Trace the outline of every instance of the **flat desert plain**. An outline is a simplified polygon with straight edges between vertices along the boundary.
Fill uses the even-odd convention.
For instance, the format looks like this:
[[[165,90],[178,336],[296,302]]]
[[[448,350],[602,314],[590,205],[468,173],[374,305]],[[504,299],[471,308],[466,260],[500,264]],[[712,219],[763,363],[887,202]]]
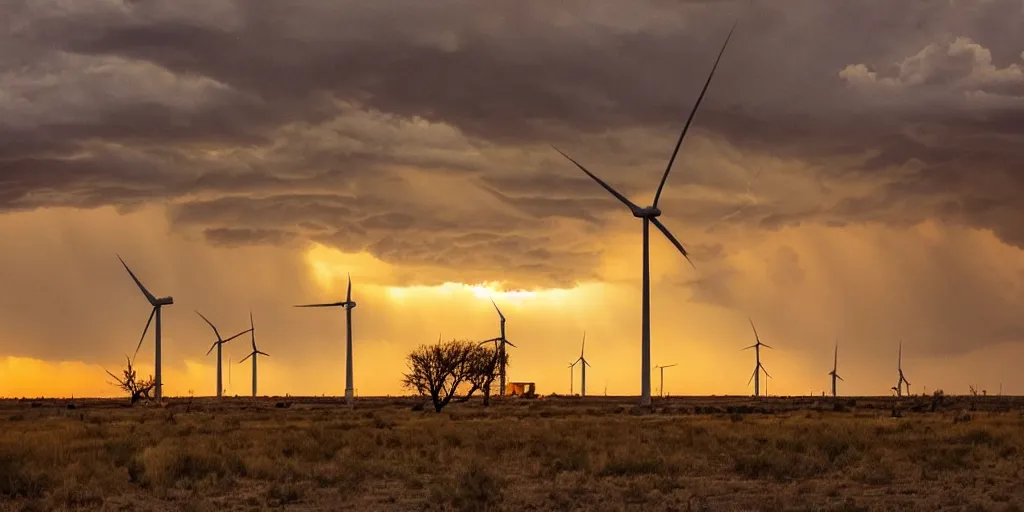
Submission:
[[[1024,398],[1006,397],[816,398],[685,397],[657,399],[652,407],[639,407],[635,397],[549,397],[530,399],[502,399],[485,408],[479,401],[452,404],[438,415],[419,398],[360,398],[352,409],[338,399],[286,397],[268,398],[177,398],[128,408],[126,400],[0,400],[0,510],[220,511],[225,510],[590,510],[1021,510],[1024,505]]]

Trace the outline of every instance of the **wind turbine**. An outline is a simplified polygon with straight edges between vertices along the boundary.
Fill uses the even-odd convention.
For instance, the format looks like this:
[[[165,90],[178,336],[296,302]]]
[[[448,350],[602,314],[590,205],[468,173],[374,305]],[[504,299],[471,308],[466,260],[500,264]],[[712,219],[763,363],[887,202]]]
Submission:
[[[581,374],[582,378],[581,385],[581,397],[586,397],[586,368],[591,365],[586,361],[584,356],[585,342],[585,331],[583,335],[583,340],[581,348],[581,352],[580,356],[573,364],[581,363]]]
[[[480,345],[492,342],[497,342],[497,347],[501,364],[499,368],[499,378],[500,396],[504,396],[506,388],[506,369],[507,365],[506,348],[506,344],[515,348],[519,348],[511,342],[507,340],[505,327],[506,319],[492,299],[491,300],[500,318],[500,337],[494,338],[481,342]]]
[[[345,395],[346,403],[352,405],[354,397],[353,372],[352,335],[352,310],[358,305],[351,299],[352,283],[351,278],[349,273],[346,300],[342,302],[319,304],[298,305],[294,307],[345,307],[347,328],[346,333],[346,384]]]
[[[664,396],[664,391],[663,387],[664,383],[664,369],[672,367],[677,366],[677,363],[668,365],[656,366],[654,367],[660,370],[660,377],[659,396],[662,397]]]
[[[754,383],[754,396],[760,396],[759,389],[759,379],[760,371],[763,370],[766,376],[771,377],[760,361],[760,356],[759,352],[761,346],[771,349],[769,345],[760,342],[756,329],[751,319],[748,317],[755,336],[756,343],[741,350],[755,348],[756,365],[750,380],[747,381],[749,386],[751,379]]]
[[[910,382],[906,379],[902,370],[902,342],[901,340],[899,345],[898,360],[898,381],[896,386],[894,386],[896,393],[897,397],[902,397],[902,387],[905,383],[907,395],[910,395]]]
[[[211,351],[215,348],[217,349],[217,389],[216,396],[221,398],[223,393],[222,370],[222,345],[252,330],[251,329],[240,332],[226,339],[222,338],[214,324],[203,315],[197,311],[196,312],[211,328],[214,332],[217,339],[211,346],[206,355],[209,355]]]
[[[831,382],[832,396],[835,397],[837,396],[837,379],[843,381],[842,377],[837,374],[837,361],[838,345],[838,341],[836,341],[834,361],[834,366],[831,372],[827,373],[832,377]]]
[[[553,148],[627,207],[635,217],[642,219],[643,246],[642,289],[641,375],[641,405],[649,405],[651,401],[650,378],[651,365],[650,352],[650,227],[652,223],[682,254],[693,265],[685,248],[658,218],[662,212],[658,207],[659,200],[670,171],[685,136],[693,120],[736,25],[734,24],[727,37],[681,132],[655,194],[652,206],[641,207],[631,201],[588,170],[582,165],[557,148]]]
[[[175,302],[171,296],[158,298],[149,292],[131,270],[118,254],[118,258],[132,279],[146,298],[152,307],[152,311],[145,327],[134,355],[133,359],[138,352],[144,340],[149,327],[154,318],[156,319],[155,328],[155,367],[154,371],[155,379],[155,399],[159,402],[162,397],[161,345],[162,332],[161,317],[161,307],[171,305]]]
[[[252,396],[257,397],[257,355],[263,355],[269,357],[270,355],[264,352],[258,350],[255,341],[255,333],[251,310],[250,312],[250,323],[252,327],[247,331],[251,333],[251,340],[252,352],[240,361],[241,364],[243,362],[247,359],[252,358]]]

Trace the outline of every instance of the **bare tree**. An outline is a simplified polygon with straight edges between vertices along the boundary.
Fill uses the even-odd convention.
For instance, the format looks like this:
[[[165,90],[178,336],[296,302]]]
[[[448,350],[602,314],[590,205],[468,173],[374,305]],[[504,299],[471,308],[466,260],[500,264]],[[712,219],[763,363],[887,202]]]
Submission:
[[[459,389],[469,387],[465,393],[463,400],[467,399],[478,390],[484,390],[485,401],[489,403],[489,391],[498,367],[494,348],[480,347],[475,342],[464,340],[453,340],[432,345],[422,345],[409,354],[407,363],[409,370],[404,376],[403,384],[421,395],[430,398],[436,412],[440,411],[458,396]]]
[[[474,391],[479,390],[483,392],[483,403],[485,407],[490,405],[490,400],[492,385],[502,365],[500,350],[496,345],[491,347],[483,346],[476,346],[470,355],[470,375],[466,378],[472,386],[466,397],[467,400]],[[507,364],[508,356],[506,352],[504,364]]]
[[[110,372],[105,370],[116,382],[112,384],[130,394],[130,403],[135,404],[139,399],[151,400],[150,393],[155,387],[156,383],[152,375],[147,379],[140,382],[137,379],[136,372],[133,367],[131,359],[126,356],[127,366],[123,371],[123,377],[118,377]]]

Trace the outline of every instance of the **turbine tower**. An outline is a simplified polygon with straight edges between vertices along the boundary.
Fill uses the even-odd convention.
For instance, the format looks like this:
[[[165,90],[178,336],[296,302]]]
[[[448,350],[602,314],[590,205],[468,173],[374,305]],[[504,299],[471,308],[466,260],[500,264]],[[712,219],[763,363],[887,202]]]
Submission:
[[[251,329],[240,332],[226,339],[222,338],[214,324],[203,315],[197,311],[196,312],[212,329],[217,339],[212,344],[206,355],[210,354],[215,347],[217,350],[217,367],[216,365],[217,387],[216,396],[221,398],[223,393],[222,368],[222,345],[252,330]]]
[[[837,379],[843,381],[842,377],[837,374],[837,363],[838,345],[838,341],[836,341],[834,360],[834,366],[832,371],[827,374],[831,376],[831,386],[832,396],[835,397],[837,396]]]
[[[641,343],[641,405],[651,404],[650,373],[651,369],[650,348],[650,227],[652,223],[683,255],[689,261],[689,257],[685,248],[658,218],[662,212],[658,207],[659,200],[670,171],[685,136],[693,120],[731,36],[735,28],[734,24],[727,37],[681,132],[655,194],[652,206],[641,207],[631,201],[588,170],[582,165],[557,148],[553,148],[632,211],[633,216],[642,219],[642,318]]]
[[[894,388],[896,392],[897,397],[902,397],[902,388],[905,383],[906,389],[906,393],[910,396],[910,382],[906,379],[902,370],[902,342],[901,340],[899,345],[898,360],[898,380],[897,384]]]
[[[257,397],[257,355],[263,355],[269,357],[270,355],[257,349],[255,338],[255,333],[251,310],[250,312],[250,322],[251,326],[248,332],[251,332],[251,342],[252,352],[240,361],[240,363],[244,362],[247,359],[252,358],[252,396]]]
[[[586,368],[591,365],[586,361],[584,356],[585,342],[585,331],[583,337],[583,342],[581,348],[581,352],[580,356],[573,364],[581,363],[581,397],[586,397]]]
[[[655,368],[660,370],[660,378],[659,393],[659,397],[664,397],[664,369],[672,367],[677,366],[677,363],[672,363],[674,364],[659,366],[655,366]]]
[[[352,281],[349,273],[346,300],[342,302],[338,302],[321,304],[311,304],[294,306],[303,308],[312,307],[345,307],[347,328],[346,333],[346,380],[345,399],[347,404],[352,405],[354,396],[353,375],[352,310],[358,305],[351,299],[352,291]]]
[[[750,380],[747,381],[749,386],[751,379],[754,383],[754,396],[760,396],[759,388],[760,372],[763,370],[766,376],[771,377],[760,361],[760,347],[763,346],[769,349],[773,348],[768,345],[760,342],[756,329],[751,319],[748,317],[755,336],[756,343],[741,350],[753,348],[755,349],[755,353],[756,363],[755,368]]]
[[[159,402],[162,398],[161,344],[162,336],[161,307],[171,305],[175,302],[172,297],[156,297],[148,291],[123,260],[118,254],[118,258],[132,279],[146,298],[152,307],[151,314],[147,322],[132,360],[136,356],[144,340],[149,327],[154,318],[156,319],[155,328],[155,341],[154,345],[155,351],[155,367],[154,371],[155,385],[155,399]]]
[[[491,298],[492,306],[493,304],[500,318],[500,337],[494,338],[480,342],[481,345],[492,342],[497,342],[497,349],[499,353],[498,357],[500,362],[499,373],[499,384],[500,392],[499,396],[504,396],[506,389],[506,369],[507,365],[506,348],[506,344],[515,348],[519,348],[511,342],[506,339],[506,318]]]

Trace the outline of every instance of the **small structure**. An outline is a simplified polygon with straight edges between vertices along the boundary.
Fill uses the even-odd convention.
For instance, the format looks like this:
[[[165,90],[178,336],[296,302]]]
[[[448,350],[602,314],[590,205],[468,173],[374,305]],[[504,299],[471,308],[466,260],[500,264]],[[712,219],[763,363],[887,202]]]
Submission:
[[[531,382],[511,382],[509,385],[509,396],[518,396],[526,398],[536,398],[535,383]]]

